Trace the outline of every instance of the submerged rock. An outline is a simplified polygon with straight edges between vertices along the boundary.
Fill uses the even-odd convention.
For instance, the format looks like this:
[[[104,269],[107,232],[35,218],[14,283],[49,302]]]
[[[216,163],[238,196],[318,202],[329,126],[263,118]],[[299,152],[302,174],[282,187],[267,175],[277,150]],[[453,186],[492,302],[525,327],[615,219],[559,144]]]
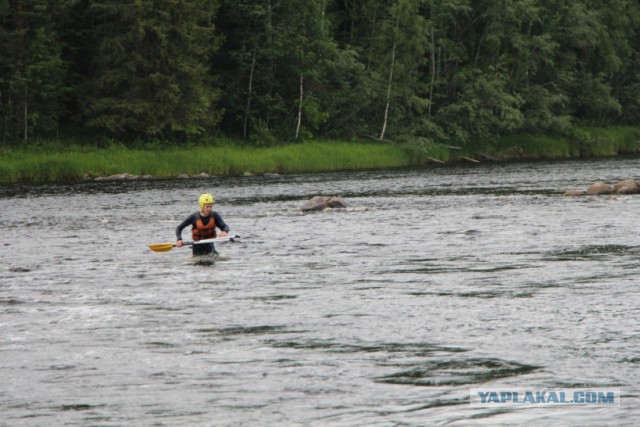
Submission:
[[[316,196],[311,199],[303,204],[300,208],[301,211],[304,212],[319,211],[328,208],[346,208],[347,206],[345,202],[341,198],[333,196]]]
[[[601,182],[597,182],[592,184],[591,184],[586,191],[588,195],[602,195],[611,194],[615,191],[611,185]]]
[[[617,182],[614,186],[603,182],[597,182],[590,184],[586,191],[574,189],[568,190],[563,194],[566,196],[601,195],[622,194],[640,194],[640,182],[632,179],[627,179]]]
[[[582,190],[572,189],[574,190],[569,190],[564,193],[563,195],[566,196],[583,196],[587,194],[587,192],[583,190]]]
[[[640,193],[640,186],[637,181],[630,179],[626,179],[628,180],[623,180],[614,185],[614,191],[618,194],[636,194]]]

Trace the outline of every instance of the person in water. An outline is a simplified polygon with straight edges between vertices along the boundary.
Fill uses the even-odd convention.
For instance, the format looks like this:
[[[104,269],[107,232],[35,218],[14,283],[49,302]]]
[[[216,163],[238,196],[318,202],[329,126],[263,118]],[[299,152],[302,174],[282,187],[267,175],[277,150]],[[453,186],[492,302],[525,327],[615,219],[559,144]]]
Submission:
[[[183,229],[190,225],[192,226],[192,240],[196,241],[218,237],[226,237],[230,229],[224,221],[219,213],[212,211],[214,201],[214,197],[210,194],[202,194],[199,198],[199,203],[200,211],[190,215],[181,223],[177,226],[176,231],[177,240],[176,247],[183,247],[182,234]],[[192,245],[193,255],[207,255],[213,253],[217,253],[212,242],[206,244]],[[220,229],[220,233],[217,235],[216,228]]]

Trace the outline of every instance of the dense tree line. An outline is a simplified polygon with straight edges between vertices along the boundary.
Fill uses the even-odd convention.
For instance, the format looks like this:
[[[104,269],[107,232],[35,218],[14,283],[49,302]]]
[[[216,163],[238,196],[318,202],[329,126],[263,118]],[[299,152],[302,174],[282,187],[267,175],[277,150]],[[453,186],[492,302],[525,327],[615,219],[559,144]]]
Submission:
[[[238,137],[265,144],[318,137],[347,138],[366,135],[373,138],[429,142],[485,140],[516,132],[570,133],[574,125],[636,124],[640,122],[640,4],[627,0],[0,0],[0,132],[4,143],[58,135],[85,129],[95,134],[121,138],[159,138],[177,141],[213,133]]]

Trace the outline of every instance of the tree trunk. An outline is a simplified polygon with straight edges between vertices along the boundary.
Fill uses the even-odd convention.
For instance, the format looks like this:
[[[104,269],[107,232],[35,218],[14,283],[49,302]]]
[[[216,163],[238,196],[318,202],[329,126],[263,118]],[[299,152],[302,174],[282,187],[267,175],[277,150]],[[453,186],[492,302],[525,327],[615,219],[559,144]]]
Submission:
[[[379,139],[383,141],[386,130],[387,125],[390,102],[392,85],[393,81],[393,75],[395,63],[397,36],[398,30],[399,28],[400,12],[398,11],[397,19],[393,37],[392,54],[389,76],[387,91],[386,99],[386,103],[383,124],[381,133]]]
[[[299,132],[301,124],[302,109],[303,101],[303,76],[301,73],[299,83],[299,99],[298,114],[296,130],[295,135],[295,139],[298,139],[299,135]]]
[[[248,119],[250,111],[251,102],[252,94],[252,89],[253,77],[256,59],[256,55],[257,47],[254,47],[253,51],[251,68],[250,69],[250,73],[248,87],[248,97],[245,112],[243,124],[243,139],[247,139],[247,133]]]

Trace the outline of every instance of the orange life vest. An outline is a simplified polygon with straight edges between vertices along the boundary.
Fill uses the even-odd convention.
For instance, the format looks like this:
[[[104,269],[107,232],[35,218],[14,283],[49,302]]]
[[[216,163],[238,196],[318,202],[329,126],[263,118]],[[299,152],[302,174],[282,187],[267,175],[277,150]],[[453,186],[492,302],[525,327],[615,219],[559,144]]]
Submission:
[[[202,216],[198,213],[198,218],[196,222],[192,227],[192,237],[194,241],[197,241],[216,237],[216,228],[215,221],[213,215],[210,215],[209,222],[205,225],[202,220]]]

